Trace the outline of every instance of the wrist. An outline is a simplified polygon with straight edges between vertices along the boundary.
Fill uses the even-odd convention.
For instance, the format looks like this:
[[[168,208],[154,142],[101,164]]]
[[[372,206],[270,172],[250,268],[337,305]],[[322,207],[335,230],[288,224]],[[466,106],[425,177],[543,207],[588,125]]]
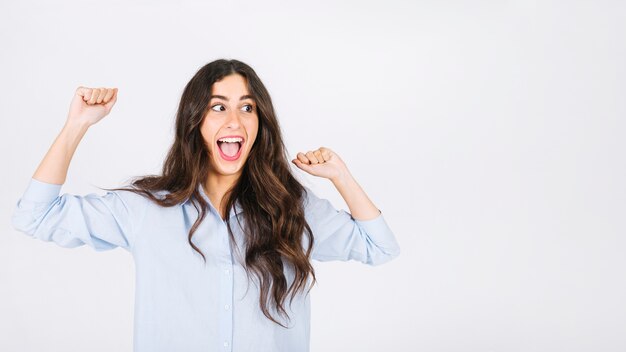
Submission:
[[[86,133],[90,126],[86,123],[84,122],[70,121],[66,121],[65,125],[63,127],[63,131],[70,134],[75,135],[82,135]]]
[[[335,177],[331,179],[331,182],[337,187],[345,186],[354,181],[354,179],[348,170],[346,168],[346,170],[340,173]]]

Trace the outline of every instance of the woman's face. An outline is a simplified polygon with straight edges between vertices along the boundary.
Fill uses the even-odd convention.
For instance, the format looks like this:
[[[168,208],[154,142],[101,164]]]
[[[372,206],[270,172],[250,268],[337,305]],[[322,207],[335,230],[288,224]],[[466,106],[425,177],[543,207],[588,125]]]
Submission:
[[[240,174],[243,166],[248,157],[257,135],[258,129],[258,119],[256,103],[249,94],[245,78],[238,74],[231,74],[214,83],[212,87],[212,93],[209,103],[209,109],[201,125],[201,133],[208,148],[210,155],[209,159],[211,164],[210,173],[225,176],[236,175]]]

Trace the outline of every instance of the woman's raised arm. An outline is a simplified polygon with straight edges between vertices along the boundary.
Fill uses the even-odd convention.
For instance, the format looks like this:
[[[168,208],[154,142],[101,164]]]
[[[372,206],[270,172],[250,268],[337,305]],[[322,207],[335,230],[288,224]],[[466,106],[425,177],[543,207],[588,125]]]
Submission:
[[[327,178],[332,181],[350,209],[350,213],[335,209],[328,200],[319,198],[309,189],[305,187],[306,193],[305,213],[315,239],[311,258],[319,261],[340,260],[344,261],[355,260],[372,265],[378,265],[389,261],[398,256],[400,252],[400,248],[394,234],[387,224],[382,213],[374,204],[352,176],[345,164],[338,155],[328,148],[322,147],[317,150],[304,153],[298,153],[297,158],[292,160],[296,166],[312,175]]]
[[[348,206],[352,215],[355,219],[364,221],[376,218],[381,212],[374,204],[352,176],[345,164],[338,155],[328,148],[320,147],[319,149],[305,153],[298,153],[297,158],[292,160],[295,165],[301,169],[312,175],[329,179],[338,190]]]
[[[65,125],[31,179],[24,193],[17,203],[12,218],[14,228],[37,239],[54,242],[63,247],[76,247],[86,244],[97,250],[108,250],[119,246],[131,251],[135,240],[136,227],[143,217],[145,205],[141,196],[129,192],[109,191],[104,195],[90,194],[86,195],[60,194],[61,188],[65,180],[71,159],[80,141],[89,127],[97,122],[109,113],[116,100],[117,89],[93,89],[79,86],[72,101],[67,121]]]
[[[117,99],[117,88],[89,88],[81,86],[77,88],[71,103],[66,123],[38,167],[33,176],[35,180],[53,184],[61,184],[65,183],[70,163],[76,149],[82,138],[90,126],[96,123],[110,112]]]

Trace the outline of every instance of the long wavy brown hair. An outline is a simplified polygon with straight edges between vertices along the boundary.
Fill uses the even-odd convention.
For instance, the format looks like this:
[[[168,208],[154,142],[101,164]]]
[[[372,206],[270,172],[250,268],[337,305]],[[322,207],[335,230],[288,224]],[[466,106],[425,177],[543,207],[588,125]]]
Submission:
[[[123,190],[138,193],[165,207],[175,206],[190,199],[199,214],[188,234],[188,242],[206,263],[206,257],[192,241],[193,234],[206,216],[208,205],[199,192],[199,186],[206,181],[210,167],[208,149],[200,131],[203,120],[208,110],[213,83],[230,74],[240,74],[246,79],[248,90],[257,103],[259,124],[258,133],[239,179],[224,195],[227,215],[238,200],[243,211],[245,244],[245,270],[250,281],[251,273],[258,279],[260,291],[259,304],[263,313],[267,318],[284,327],[269,312],[270,306],[274,307],[281,316],[289,317],[284,307],[286,297],[291,294],[290,305],[297,293],[304,290],[309,278],[311,278],[311,288],[316,282],[314,270],[309,260],[314,240],[311,229],[305,219],[303,200],[305,189],[291,172],[280,128],[269,93],[253,69],[242,61],[220,59],[202,66],[184,88],[176,116],[174,141],[163,164],[162,175],[135,176],[128,187],[106,190]],[[291,266],[294,273],[294,280],[289,286],[283,270],[285,265]],[[236,242],[229,219],[226,219],[231,244]],[[303,234],[309,237],[306,250],[303,245]],[[153,193],[166,190],[164,197],[158,197]]]

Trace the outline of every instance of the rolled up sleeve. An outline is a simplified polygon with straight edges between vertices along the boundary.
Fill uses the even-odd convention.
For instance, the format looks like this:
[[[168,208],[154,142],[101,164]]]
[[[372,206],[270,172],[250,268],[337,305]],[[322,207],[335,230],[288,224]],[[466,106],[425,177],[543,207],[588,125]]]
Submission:
[[[130,251],[135,239],[135,227],[139,217],[137,204],[133,204],[133,199],[129,192],[121,191],[108,191],[103,196],[92,193],[84,196],[69,194],[60,195],[61,185],[47,183],[31,178],[27,187],[21,198],[17,202],[12,218],[12,224],[15,229],[40,240],[53,242],[62,247],[70,248],[84,245],[88,245],[97,251],[101,251],[121,247]]]
[[[374,219],[366,220],[357,220],[344,210],[336,210],[328,200],[319,198],[309,189],[305,187],[307,196],[305,202],[305,216],[313,232],[314,242],[312,253],[312,259],[323,261],[337,260],[342,261],[354,260],[371,265],[378,265],[389,261],[400,255],[400,248],[394,234],[384,219],[382,212]]]

